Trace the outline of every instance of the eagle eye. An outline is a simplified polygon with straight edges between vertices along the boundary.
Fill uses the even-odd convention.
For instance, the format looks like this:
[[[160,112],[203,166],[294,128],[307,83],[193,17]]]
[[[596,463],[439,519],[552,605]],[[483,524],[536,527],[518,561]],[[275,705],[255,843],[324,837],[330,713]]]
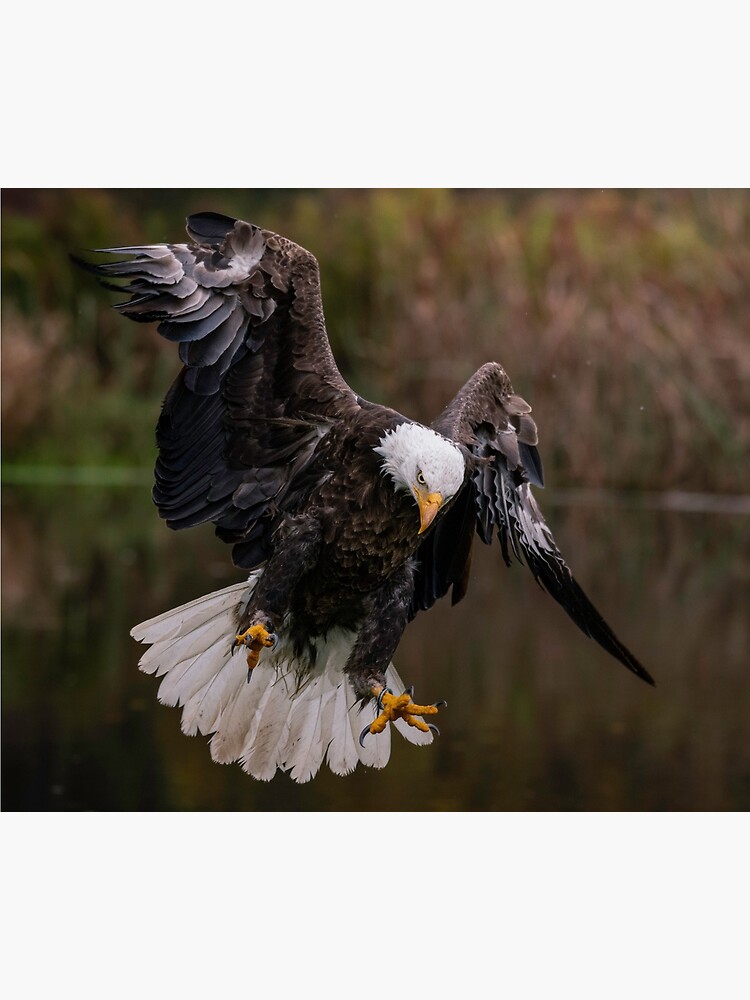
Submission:
[[[417,483],[422,486],[426,486],[426,481],[424,476],[422,472],[420,470],[417,475]]]

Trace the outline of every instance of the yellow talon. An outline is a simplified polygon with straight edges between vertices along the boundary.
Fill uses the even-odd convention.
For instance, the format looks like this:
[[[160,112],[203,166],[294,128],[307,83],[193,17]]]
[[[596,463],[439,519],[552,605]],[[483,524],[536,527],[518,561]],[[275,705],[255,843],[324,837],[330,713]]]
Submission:
[[[409,692],[405,692],[399,696],[395,696],[381,688],[374,688],[373,693],[379,700],[382,711],[369,727],[369,732],[375,735],[384,731],[388,723],[400,718],[407,722],[407,724],[425,732],[430,731],[430,726],[422,720],[420,716],[437,714],[439,706],[435,705],[422,706],[414,703]]]
[[[249,671],[253,670],[259,661],[261,650],[265,648],[272,648],[276,642],[276,636],[268,631],[263,625],[257,624],[249,627],[246,631],[235,636],[235,645],[244,645],[248,646],[247,662]]]

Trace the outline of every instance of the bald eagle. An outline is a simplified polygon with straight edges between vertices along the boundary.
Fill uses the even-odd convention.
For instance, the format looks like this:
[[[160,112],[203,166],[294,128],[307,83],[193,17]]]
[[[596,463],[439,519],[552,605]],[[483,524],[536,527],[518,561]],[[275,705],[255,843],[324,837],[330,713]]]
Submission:
[[[335,774],[348,774],[359,763],[382,768],[389,759],[391,724],[412,744],[430,744],[438,728],[430,721],[441,704],[417,705],[390,662],[408,622],[451,590],[454,605],[466,595],[474,534],[487,544],[497,535],[505,562],[522,561],[583,631],[645,682],[653,679],[613,633],[570,574],[531,491],[544,484],[535,423],[499,363],[487,363],[474,374],[429,428],[357,395],[340,376],[326,336],[318,264],[312,253],[277,234],[222,215],[202,212],[187,219],[188,243],[109,248],[119,261],[83,265],[130,298],[114,307],[131,320],[158,323],[158,333],[177,344],[183,367],[166,396],[157,428],[158,453],[153,498],[160,514],[174,530],[211,522],[248,578],[135,626],[131,635],[150,646],[140,662],[141,670],[161,677],[160,702],[181,706],[184,733],[211,735],[210,752],[216,762],[239,762],[249,774],[268,781],[280,769],[301,783],[315,776],[325,759]]]

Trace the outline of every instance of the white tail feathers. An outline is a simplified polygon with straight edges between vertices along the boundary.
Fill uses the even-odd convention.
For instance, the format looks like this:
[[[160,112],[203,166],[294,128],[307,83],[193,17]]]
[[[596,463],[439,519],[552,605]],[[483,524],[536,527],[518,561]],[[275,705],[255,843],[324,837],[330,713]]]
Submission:
[[[210,746],[212,759],[223,764],[239,760],[244,770],[260,780],[271,780],[278,769],[289,771],[292,778],[301,783],[313,778],[326,758],[331,771],[342,776],[351,772],[359,763],[378,768],[385,767],[390,755],[390,727],[378,735],[369,734],[360,746],[359,733],[375,719],[376,709],[372,701],[360,708],[344,669],[357,634],[335,629],[324,639],[315,639],[317,654],[314,666],[297,662],[282,635],[274,650],[264,650],[248,684],[246,654],[242,648],[232,651],[231,646],[239,618],[238,609],[248,601],[259,574],[255,572],[248,580],[208,595],[139,624],[130,633],[138,641],[152,644],[139,663],[141,670],[163,678],[157,695],[163,704],[183,706],[182,730],[189,735],[214,733]],[[394,725],[409,742],[419,745],[431,744],[433,737],[399,720]],[[404,689],[392,663],[385,674],[388,686],[398,694]]]

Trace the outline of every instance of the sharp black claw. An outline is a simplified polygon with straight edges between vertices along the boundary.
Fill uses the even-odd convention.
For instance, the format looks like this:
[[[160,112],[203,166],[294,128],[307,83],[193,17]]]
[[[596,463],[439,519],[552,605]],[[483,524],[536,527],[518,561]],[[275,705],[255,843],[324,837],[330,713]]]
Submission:
[[[364,748],[364,741],[365,737],[370,731],[370,727],[369,725],[364,728],[360,734],[359,739],[360,746]]]
[[[428,728],[438,736],[440,735],[440,731],[438,727],[432,723],[428,723]]]
[[[250,683],[253,671],[253,669],[248,667],[246,683]]]
[[[433,703],[433,707],[437,708],[442,707],[447,707],[447,701],[443,700]]]
[[[413,701],[414,695],[414,684],[407,689],[406,688],[404,693],[408,693],[410,697]]]
[[[383,695],[386,693],[392,694],[393,692],[388,688],[382,688],[378,695],[376,703],[377,715],[381,714],[383,710],[382,699]]]

